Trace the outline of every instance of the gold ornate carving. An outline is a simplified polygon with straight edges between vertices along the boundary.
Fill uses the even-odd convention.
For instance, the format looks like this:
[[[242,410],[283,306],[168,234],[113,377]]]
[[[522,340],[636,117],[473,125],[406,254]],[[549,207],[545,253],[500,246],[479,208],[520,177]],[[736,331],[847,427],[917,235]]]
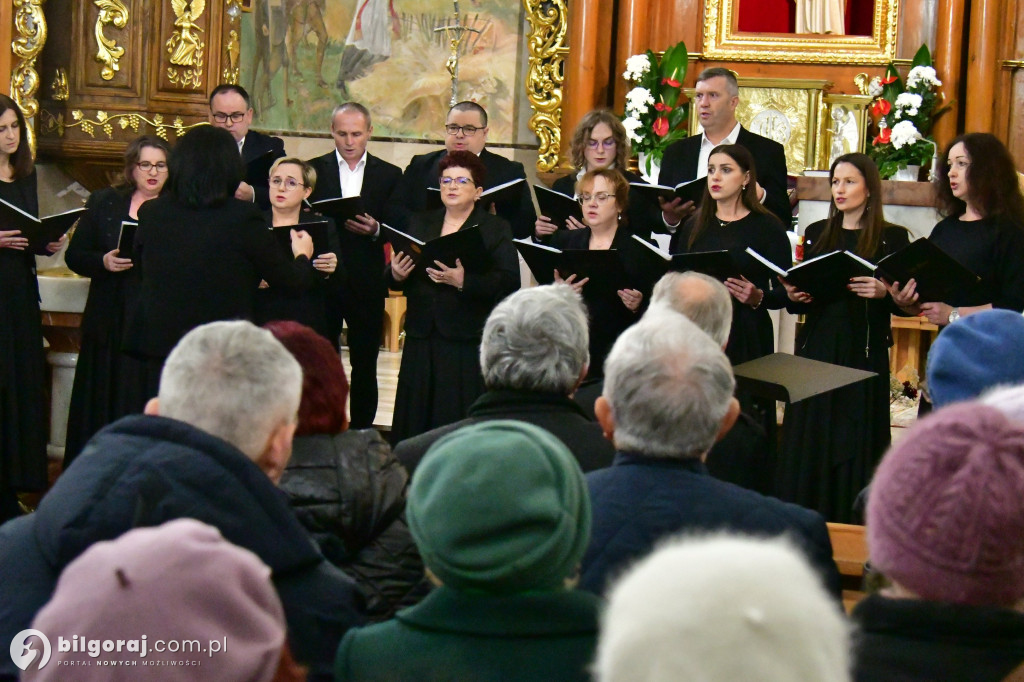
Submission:
[[[128,9],[122,0],[94,0],[94,4],[99,8],[94,32],[97,43],[97,52],[94,59],[102,64],[100,75],[103,80],[112,80],[120,67],[119,60],[124,56],[125,48],[117,45],[116,40],[105,37],[104,31],[105,25],[111,25],[122,30],[128,23]]]
[[[868,74],[862,72],[857,74],[854,78],[854,82],[857,87],[860,94],[865,95],[869,94],[870,79]]]
[[[899,0],[874,0],[872,36],[800,34],[778,34],[746,33],[736,30],[740,0],[706,0],[703,57],[708,60],[810,63],[829,64],[886,64],[894,59],[897,42],[898,14]]]
[[[68,81],[66,72],[63,67],[58,67],[55,71],[53,80],[51,84],[51,99],[58,101],[64,101],[68,100],[70,95]]]
[[[97,129],[101,130],[109,139],[113,139],[115,122],[123,131],[130,127],[134,133],[138,133],[142,124],[146,124],[153,128],[153,133],[167,141],[170,130],[178,138],[188,130],[200,125],[209,125],[204,121],[186,126],[180,116],[175,117],[171,123],[165,123],[163,115],[155,112],[150,119],[142,114],[134,112],[109,114],[101,110],[94,113],[94,118],[90,118],[81,110],[76,109],[71,112],[72,121],[67,121],[63,113],[58,116],[44,109],[40,115],[41,131],[46,134],[55,132],[57,136],[63,137],[66,131],[77,127],[90,137],[95,137]]]
[[[237,31],[233,29],[229,32],[229,37],[225,49],[227,66],[226,64],[222,74],[222,82],[229,84],[238,84],[239,80],[239,61],[240,49],[239,36]]]
[[[205,43],[200,39],[199,33],[203,30],[196,22],[205,10],[206,0],[171,0],[171,6],[176,18],[174,23],[175,29],[165,44],[171,66],[167,70],[168,79],[174,84],[195,89],[201,89],[203,71]],[[186,68],[179,69],[174,66]]]
[[[14,56],[20,60],[12,72],[11,85],[12,98],[17,102],[26,118],[32,118],[38,113],[39,105],[35,96],[39,87],[39,76],[35,68],[35,63],[46,42],[47,27],[42,7],[44,0],[14,0],[15,15],[14,20],[16,36],[11,47]],[[27,132],[30,147],[35,153],[35,134],[33,126],[29,124]]]
[[[527,96],[533,112],[528,124],[540,141],[538,153],[537,170],[543,172],[551,170],[558,162],[561,143],[560,131],[563,73],[563,63],[568,51],[565,42],[568,25],[568,12],[565,0],[523,0],[531,28],[528,38],[529,60],[529,71],[527,79]]]

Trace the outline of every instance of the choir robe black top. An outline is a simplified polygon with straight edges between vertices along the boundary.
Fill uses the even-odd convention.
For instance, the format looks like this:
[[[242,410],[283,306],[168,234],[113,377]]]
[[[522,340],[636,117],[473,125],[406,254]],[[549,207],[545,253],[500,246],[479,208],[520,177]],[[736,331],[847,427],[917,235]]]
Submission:
[[[13,491],[43,490],[47,483],[46,426],[47,422],[44,390],[47,383],[34,255],[28,251],[0,248],[0,522],[11,512],[10,504],[14,504]],[[34,215],[38,215],[37,180],[34,170],[30,175],[12,182],[0,181],[0,198]]]
[[[277,159],[286,156],[283,140],[251,130],[246,133],[241,152],[243,162],[246,168],[245,182],[254,188],[254,202],[262,211],[270,208],[269,191],[269,169]]]
[[[399,376],[391,438],[393,443],[464,418],[470,406],[484,391],[479,365],[479,344],[484,324],[494,306],[519,286],[520,277],[517,252],[507,223],[478,205],[460,229],[479,228],[484,245],[492,259],[485,269],[466,272],[462,289],[432,282],[424,271],[435,264],[420,263],[405,280],[396,283],[388,270],[388,284],[392,289],[403,290],[408,301],[405,325],[406,336]],[[414,216],[409,226],[409,234],[426,241],[440,236],[446,211],[441,209]]]
[[[796,354],[807,358],[877,373],[876,377],[787,406],[776,476],[776,493],[780,498],[820,512],[830,522],[854,523],[853,503],[858,493],[868,484],[878,462],[890,444],[889,349],[891,345],[891,313],[898,312],[890,298],[866,299],[849,292],[841,299],[828,304],[788,302],[787,309],[794,314],[805,314],[805,321],[796,338]],[[885,228],[879,250],[865,258],[873,263],[909,244],[909,233],[903,227],[890,225]],[[805,234],[805,252],[808,258],[828,253],[814,249],[824,231],[825,220],[808,225]],[[859,231],[842,229],[836,249],[855,252]]]
[[[309,327],[331,342],[330,328],[327,322],[327,296],[340,288],[339,284],[347,277],[340,256],[340,248],[337,230],[333,220],[329,218],[310,211],[301,211],[299,217],[299,224],[293,228],[301,231],[303,223],[327,221],[328,251],[338,257],[336,272],[328,274],[317,270],[314,277],[314,284],[309,288],[299,291],[269,286],[257,290],[254,322],[259,325],[275,320],[288,320],[298,322]],[[266,211],[264,215],[268,229],[272,229],[272,212]],[[291,254],[281,250],[287,258]],[[322,254],[314,253],[314,259]]]
[[[654,281],[653,276],[643,271],[640,249],[644,248],[636,243],[627,229],[616,229],[610,248],[618,252],[632,288],[639,290],[644,295],[640,310],[634,312],[628,309],[617,295],[588,290],[587,284],[583,286],[581,293],[588,310],[590,347],[590,361],[587,377],[588,383],[602,378],[604,361],[618,336],[638,319],[648,304]],[[560,230],[553,235],[550,245],[563,250],[588,250],[592,230],[588,228],[573,230]]]
[[[992,216],[973,221],[963,221],[960,216],[950,216],[941,221],[934,227],[929,239],[967,268],[981,277],[981,282],[969,291],[956,292],[946,303],[955,307],[991,304],[996,308],[1004,308],[1019,312],[1024,311],[1024,227],[1004,217]]]
[[[629,204],[626,213],[627,220],[626,227],[633,233],[648,240],[652,232],[664,234],[667,230],[663,222],[659,205],[646,198],[639,192],[631,188],[628,197]],[[575,188],[578,178],[575,172],[557,179],[551,186],[553,190],[571,197],[575,197]],[[645,183],[642,177],[628,170],[621,171],[627,182]],[[564,225],[558,225],[559,230],[566,229]]]
[[[749,247],[782,269],[792,267],[792,251],[786,234],[778,220],[770,214],[752,212],[743,218],[721,226],[717,218],[712,217],[712,225],[701,232],[692,246],[688,245],[690,235],[695,225],[695,217],[688,220],[673,236],[670,246],[670,253],[682,253],[727,250],[740,254]],[[764,291],[765,299],[756,309],[733,299],[733,323],[726,351],[731,362],[735,365],[772,353],[774,349],[774,332],[768,309],[782,308],[788,300],[783,286],[774,278],[766,275],[752,280],[753,284]],[[751,257],[744,254],[739,259],[752,261]]]
[[[86,205],[86,212],[81,216],[65,254],[66,263],[71,270],[91,280],[81,327],[82,339],[70,403],[64,462],[65,469],[89,439],[100,429],[123,415],[119,395],[122,358],[121,349],[128,298],[137,285],[135,268],[118,272],[107,271],[103,261],[104,255],[118,247],[122,221],[133,220],[129,215],[133,190],[129,187],[101,189],[91,195]]]
[[[139,300],[127,323],[126,344],[131,352],[144,358],[162,362],[182,336],[195,327],[212,321],[253,318],[256,294],[260,280],[266,280],[271,287],[300,291],[313,285],[316,273],[305,255],[291,260],[286,256],[270,231],[260,210],[252,204],[231,198],[218,205],[205,208],[192,208],[178,202],[169,194],[145,203],[138,211],[139,223],[135,244],[136,265],[141,282]]]
[[[394,227],[404,230],[404,226],[408,227],[413,214],[429,208],[427,187],[439,187],[439,162],[448,153],[445,148],[431,153],[414,156],[396,186],[392,195],[386,220]],[[529,238],[533,233],[537,216],[533,203],[528,182],[522,182],[517,200],[502,202],[496,205],[496,214],[508,222],[515,238]],[[518,178],[526,178],[525,169],[521,163],[513,161],[484,149],[479,156],[486,169],[484,184],[485,190]],[[480,203],[487,203],[485,197]]]

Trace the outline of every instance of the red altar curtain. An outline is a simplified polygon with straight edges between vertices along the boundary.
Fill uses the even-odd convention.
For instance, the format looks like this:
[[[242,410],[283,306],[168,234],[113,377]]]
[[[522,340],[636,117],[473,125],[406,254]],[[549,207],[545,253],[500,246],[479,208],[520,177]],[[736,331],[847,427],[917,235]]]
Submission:
[[[794,7],[793,0],[742,0],[739,2],[738,31],[746,32],[793,33],[795,29]]]

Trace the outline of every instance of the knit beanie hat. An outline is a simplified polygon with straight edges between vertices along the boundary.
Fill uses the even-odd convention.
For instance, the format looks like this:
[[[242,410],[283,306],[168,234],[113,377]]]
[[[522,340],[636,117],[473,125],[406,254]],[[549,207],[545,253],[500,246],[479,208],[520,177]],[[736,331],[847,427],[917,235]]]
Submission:
[[[987,389],[1002,384],[1015,384],[1024,382],[1024,317],[1020,313],[1002,309],[983,311],[964,317],[945,328],[929,349],[926,373],[928,390],[933,403],[937,408],[952,402],[975,398]]]
[[[270,570],[255,554],[226,542],[217,529],[192,519],[178,519],[156,527],[131,530],[114,540],[96,543],[69,564],[60,577],[52,598],[36,616],[31,627],[48,636],[53,658],[40,669],[34,670],[42,656],[23,674],[23,680],[191,680],[200,679],[266,681],[275,677],[287,633],[282,605],[270,580]],[[105,645],[125,641],[121,651],[107,649]],[[199,650],[183,644],[184,640],[198,641]]]
[[[1024,425],[1010,420],[995,408],[973,403],[951,405],[918,422],[885,456],[873,477],[867,509],[867,539],[871,565],[923,599],[969,605],[1011,606],[1024,596]]]
[[[502,593],[558,588],[576,570],[590,538],[591,510],[584,476],[567,447],[547,430],[522,422],[498,420],[461,428],[436,441],[414,473],[407,501],[407,522],[426,566],[446,585],[458,589]]]
[[[762,539],[725,535],[680,539],[671,540],[644,559],[612,586],[602,622],[595,667],[597,682],[676,682],[682,680],[757,680],[761,682],[841,682],[849,680],[849,628],[846,619],[800,551],[782,538]]]

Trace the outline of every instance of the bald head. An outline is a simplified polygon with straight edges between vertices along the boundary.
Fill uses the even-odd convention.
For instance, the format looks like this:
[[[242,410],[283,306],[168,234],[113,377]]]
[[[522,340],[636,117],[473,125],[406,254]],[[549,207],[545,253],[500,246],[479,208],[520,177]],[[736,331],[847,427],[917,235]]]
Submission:
[[[716,344],[724,348],[730,334],[732,318],[732,303],[728,291],[722,283],[712,277],[691,271],[682,273],[670,272],[661,278],[654,288],[652,296],[652,305],[661,305],[685,316],[714,340]]]

